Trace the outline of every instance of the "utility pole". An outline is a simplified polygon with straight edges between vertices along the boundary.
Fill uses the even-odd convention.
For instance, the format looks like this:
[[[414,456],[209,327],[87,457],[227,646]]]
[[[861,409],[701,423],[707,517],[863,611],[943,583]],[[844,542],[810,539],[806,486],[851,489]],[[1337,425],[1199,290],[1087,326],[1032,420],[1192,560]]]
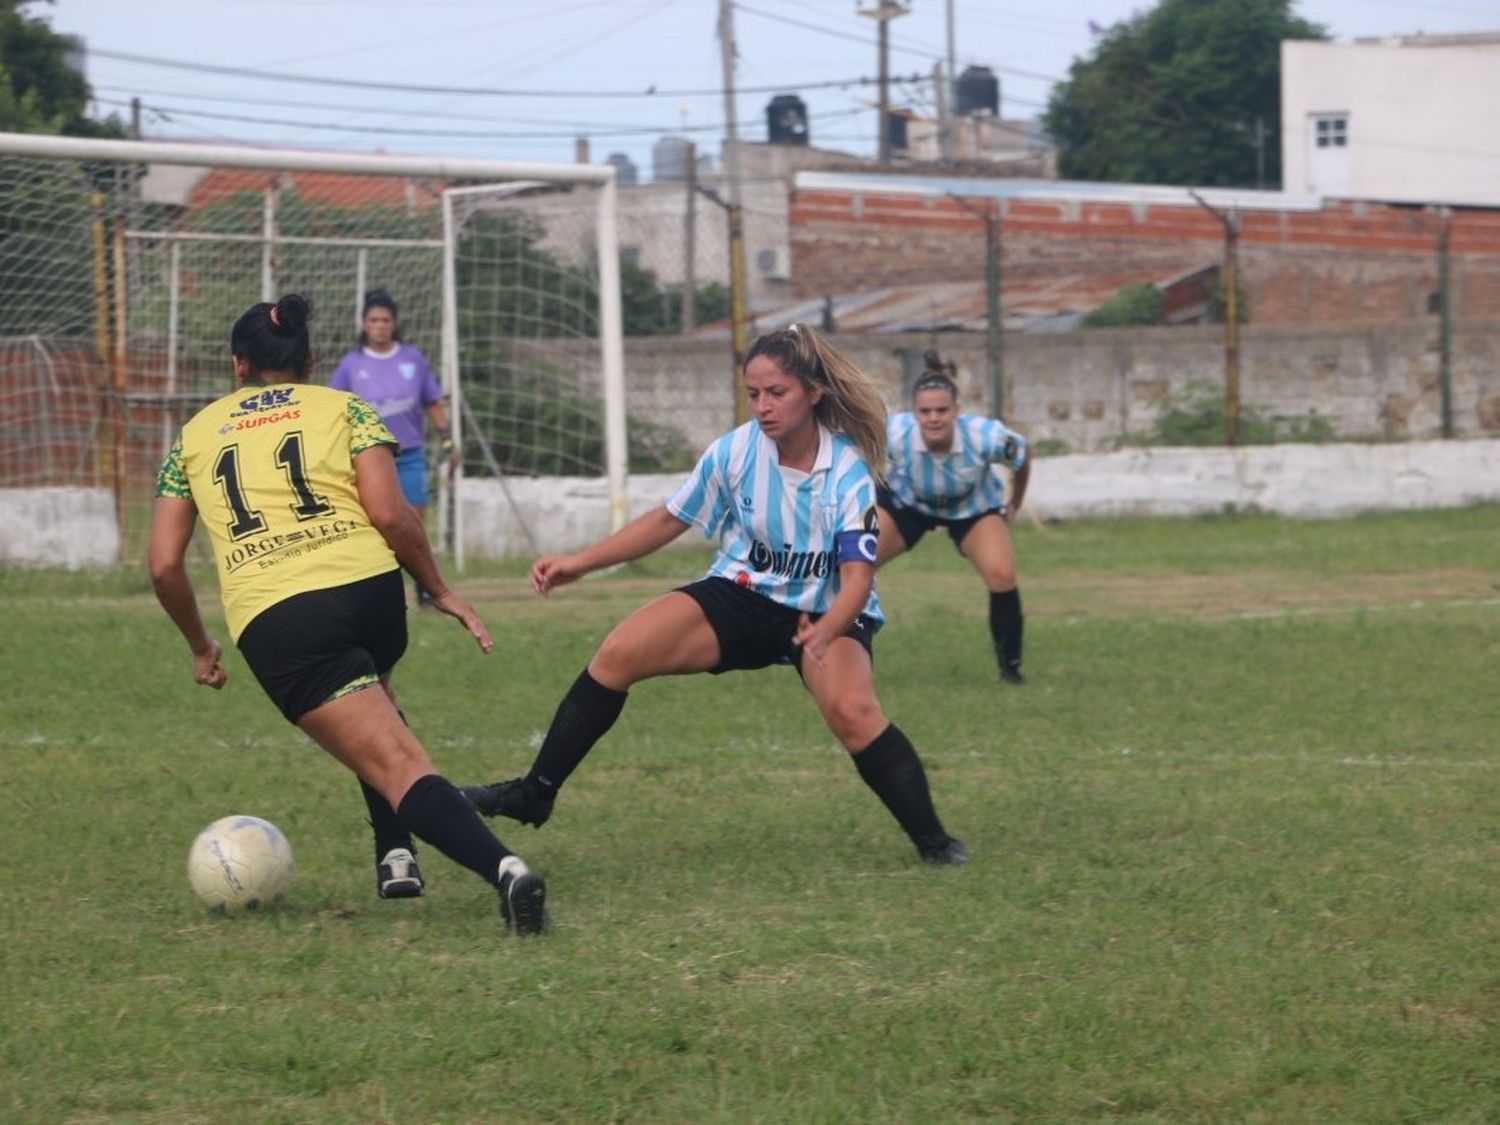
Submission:
[[[954,132],[954,120],[947,77],[943,74],[943,65],[935,62],[933,70],[933,85],[937,108],[941,157],[944,163],[953,164],[956,154],[956,147]]]
[[[1440,416],[1442,438],[1454,437],[1451,370],[1452,350],[1451,290],[1451,240],[1452,208],[1442,207],[1437,210],[1440,224],[1438,237],[1439,275],[1438,308],[1440,321],[1439,362]]]
[[[685,205],[684,253],[683,285],[680,305],[681,333],[689,333],[696,325],[696,201],[698,187],[696,145],[689,140],[685,153],[687,164],[685,171],[687,189]]]
[[[728,194],[727,212],[729,232],[733,370],[732,378],[735,425],[741,424],[749,419],[749,405],[741,376],[748,346],[747,319],[747,287],[743,241],[743,215],[737,133],[737,111],[735,87],[735,63],[736,55],[732,0],[719,0],[719,27],[725,102],[725,166]]]
[[[946,0],[946,66],[942,82],[934,86],[938,97],[940,124],[942,132],[942,153],[944,161],[952,163],[956,156],[956,141],[954,135],[954,102],[956,98],[956,59],[955,0]]]
[[[892,156],[889,119],[889,21],[908,13],[910,9],[897,0],[879,0],[874,8],[860,9],[857,14],[875,19],[878,23],[878,87],[879,91],[878,159],[882,165],[889,163]]]
[[[1004,417],[1004,381],[1001,288],[1002,229],[999,202],[995,201],[985,210],[979,209],[963,197],[950,193],[949,197],[985,224],[986,265],[986,348],[991,416],[998,419]]]
[[[1239,444],[1240,385],[1239,327],[1239,282],[1237,262],[1237,252],[1239,237],[1239,217],[1237,211],[1232,210],[1226,214],[1208,204],[1196,191],[1189,191],[1193,198],[1223,225],[1225,237],[1222,277],[1225,297],[1225,420],[1226,444],[1233,447]]]

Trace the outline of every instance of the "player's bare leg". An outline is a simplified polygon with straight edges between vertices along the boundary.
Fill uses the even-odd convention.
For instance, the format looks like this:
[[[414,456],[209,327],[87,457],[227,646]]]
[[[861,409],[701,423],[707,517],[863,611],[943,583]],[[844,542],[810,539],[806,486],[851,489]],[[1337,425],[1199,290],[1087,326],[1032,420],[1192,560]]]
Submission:
[[[869,653],[854,638],[842,637],[831,643],[820,662],[804,655],[800,667],[803,679],[830,729],[849,752],[862,779],[883,802],[918,849],[923,861],[937,865],[959,865],[967,862],[970,854],[962,842],[948,835],[936,813],[922,764],[906,734],[887,720],[874,693],[872,664]]]

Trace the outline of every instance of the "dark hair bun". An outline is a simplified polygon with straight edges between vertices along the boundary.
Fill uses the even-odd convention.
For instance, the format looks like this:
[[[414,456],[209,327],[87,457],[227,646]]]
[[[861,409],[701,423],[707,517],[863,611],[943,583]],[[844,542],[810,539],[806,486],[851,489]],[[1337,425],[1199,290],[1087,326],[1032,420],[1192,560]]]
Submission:
[[[294,333],[304,329],[312,314],[311,304],[309,300],[301,295],[293,293],[282,296],[275,306],[275,316],[272,320],[273,329],[278,328],[285,333]]]

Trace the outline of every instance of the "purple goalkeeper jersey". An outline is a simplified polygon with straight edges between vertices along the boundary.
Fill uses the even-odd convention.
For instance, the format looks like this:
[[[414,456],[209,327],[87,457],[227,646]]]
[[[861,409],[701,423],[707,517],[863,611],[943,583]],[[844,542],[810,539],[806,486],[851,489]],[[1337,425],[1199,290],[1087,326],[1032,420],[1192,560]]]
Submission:
[[[389,355],[377,356],[362,348],[349,351],[342,357],[329,382],[330,387],[355,393],[373,406],[399,443],[401,450],[423,447],[423,413],[427,406],[442,399],[442,388],[423,354],[414,346],[402,343]]]

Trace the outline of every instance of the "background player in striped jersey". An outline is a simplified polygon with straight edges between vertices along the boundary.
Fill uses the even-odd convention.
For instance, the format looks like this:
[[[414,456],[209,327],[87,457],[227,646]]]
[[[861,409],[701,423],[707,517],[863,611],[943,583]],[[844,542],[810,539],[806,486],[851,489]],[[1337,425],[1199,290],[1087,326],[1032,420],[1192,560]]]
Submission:
[[[874,386],[851,362],[808,327],[795,325],[760,337],[749,351],[744,378],[754,419],[716,440],[672,498],[598,543],[573,554],[543,557],[532,566],[533,587],[543,595],[588,573],[650,554],[695,525],[720,544],[707,576],[654,600],[614,627],[563,700],[527,776],[463,790],[480,811],[540,826],[549,818],[558,789],[621,713],[630,686],[656,676],[792,665],[867,785],[880,797],[928,863],[961,864],[969,858],[964,844],[948,835],[935,812],[923,766],[906,735],[886,718],[874,693],[870,643],[883,618],[873,592],[877,523],[871,466],[885,464],[884,406]]]
[[[219,645],[206,631],[185,566],[186,552],[200,514],[213,543],[228,628],[259,683],[288,719],[359,776],[376,830],[378,890],[386,897],[391,840],[409,846],[414,833],[497,888],[505,922],[520,933],[538,933],[545,921],[543,880],[500,843],[451,784],[441,776],[396,709],[388,676],[407,645],[406,610],[399,562],[433,594],[435,607],[459,620],[487,653],[493,648],[490,635],[470,606],[445,586],[419,518],[401,494],[393,454],[397,442],[372,407],[354,394],[305,383],[314,362],[307,329],[308,302],[296,294],[254,305],[235,322],[230,341],[237,390],[202,409],[183,427],[160,471],[149,546],[149,569],[158,599],[191,647],[195,681],[218,690],[227,682]]]
[[[997,420],[958,412],[958,390],[951,365],[945,365],[935,350],[926,353],[927,369],[914,386],[912,411],[893,414],[887,419],[890,472],[879,492],[879,565],[914,547],[928,530],[943,526],[960,552],[972,563],[989,592],[989,624],[1002,680],[1017,685],[1024,683],[1021,665],[1024,622],[1009,524],[1023,504],[1030,471],[1025,439]],[[1014,490],[1008,504],[997,464],[1013,469]]]

